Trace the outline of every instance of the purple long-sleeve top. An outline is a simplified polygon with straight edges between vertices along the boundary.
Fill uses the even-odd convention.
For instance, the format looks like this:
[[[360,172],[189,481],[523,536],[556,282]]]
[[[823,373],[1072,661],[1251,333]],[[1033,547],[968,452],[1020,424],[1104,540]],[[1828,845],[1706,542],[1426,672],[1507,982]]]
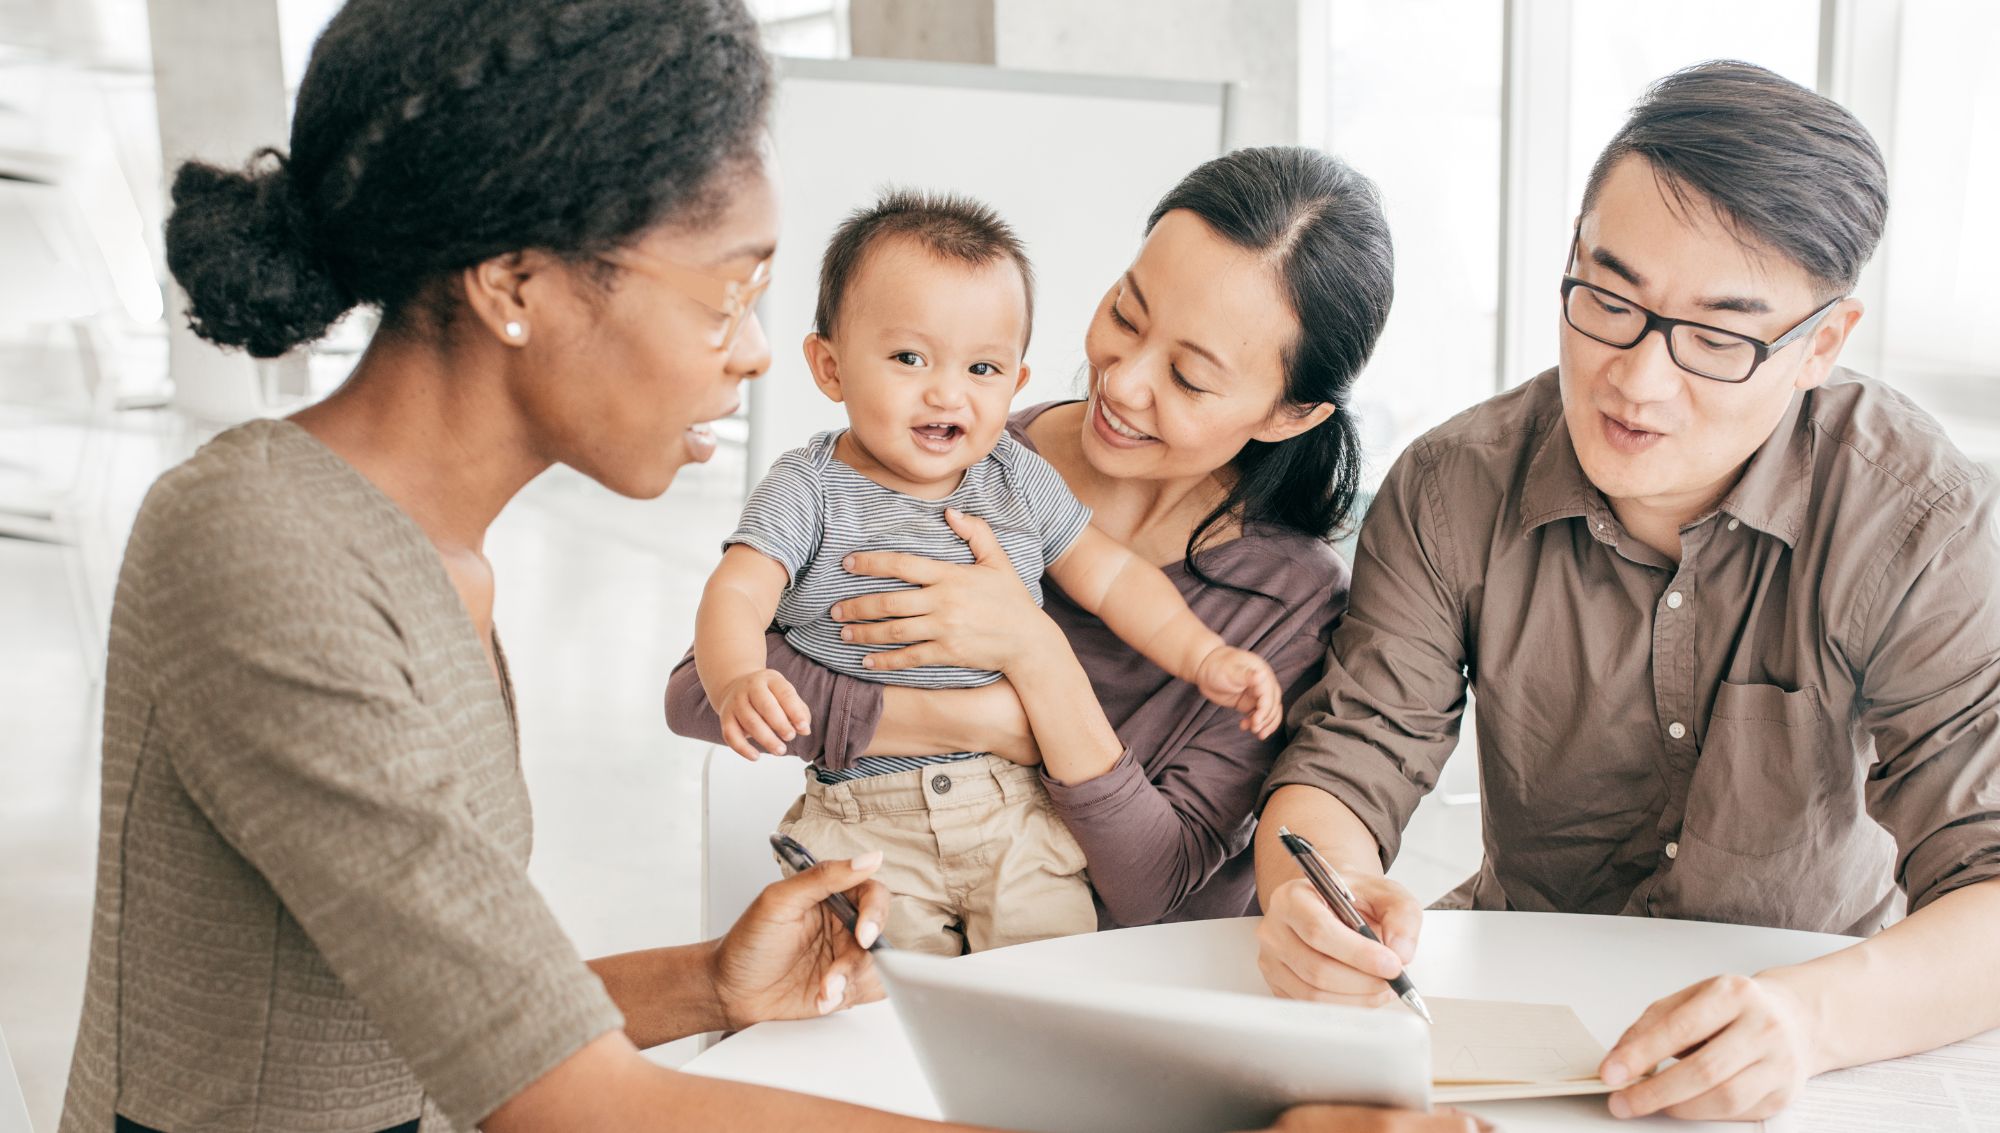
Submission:
[[[1176,680],[1132,649],[1045,577],[1045,610],[1066,635],[1124,749],[1115,765],[1095,779],[1066,785],[1042,774],[1051,802],[1086,853],[1102,928],[1243,915],[1257,911],[1251,842],[1259,791],[1286,738],[1282,730],[1264,741],[1238,728],[1239,714],[1211,704],[1190,684]],[[1179,561],[1164,569],[1193,611],[1230,644],[1257,652],[1273,666],[1288,704],[1318,680],[1331,629],[1346,607],[1348,565],[1320,538],[1252,522],[1240,537],[1200,553],[1198,563],[1212,579],[1253,593],[1202,583]],[[827,670],[789,648],[780,633],[767,635],[768,664],[788,677],[811,711],[814,731],[788,745],[791,752],[835,770],[847,767],[870,745],[883,711],[882,685]],[[690,653],[674,670],[666,694],[667,721],[676,733],[720,743],[720,723],[707,701]],[[1013,437],[1032,448],[1027,426],[1056,402],[1022,409],[1009,420]]]

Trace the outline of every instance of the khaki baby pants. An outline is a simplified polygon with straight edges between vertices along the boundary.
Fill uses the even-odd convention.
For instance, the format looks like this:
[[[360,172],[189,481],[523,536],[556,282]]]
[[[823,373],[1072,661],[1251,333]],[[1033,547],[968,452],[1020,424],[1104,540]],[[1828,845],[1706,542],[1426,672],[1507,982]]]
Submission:
[[[1039,780],[1039,768],[1019,766],[991,754],[976,758],[832,784],[822,784],[808,767],[806,794],[792,806],[780,828],[821,860],[845,859],[879,848],[885,859],[875,876],[894,894],[882,935],[895,948],[947,956],[1094,930],[1097,920],[1081,847],[1053,811]]]

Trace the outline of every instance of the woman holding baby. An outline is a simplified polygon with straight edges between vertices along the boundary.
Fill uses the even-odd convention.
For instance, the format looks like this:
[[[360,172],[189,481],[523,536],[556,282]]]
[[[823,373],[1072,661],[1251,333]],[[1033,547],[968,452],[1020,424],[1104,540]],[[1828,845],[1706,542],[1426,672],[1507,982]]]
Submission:
[[[509,499],[551,463],[566,463],[626,496],[655,497],[713,446],[692,427],[732,411],[741,382],[764,372],[770,353],[750,306],[768,271],[777,215],[761,130],[771,79],[751,18],[735,0],[351,1],[322,33],[298,93],[287,154],[266,151],[240,172],[189,163],[176,174],[167,257],[200,334],[266,358],[313,340],[356,304],[380,307],[383,325],[342,389],[297,415],[232,428],[158,481],[138,514],[120,576],[108,655],[97,898],[83,1014],[61,1129],[108,1130],[929,1129],[930,1123],[667,1070],[636,1051],[684,1035],[817,1014],[879,994],[865,953],[821,902],[837,890],[856,898],[866,934],[889,905],[867,856],[773,884],[722,940],[582,961],[527,877],[532,826],[483,535]],[[1282,1118],[1284,1129],[1464,1128],[1466,1119],[1303,1107]],[[1051,769],[1105,753],[1041,740]],[[1166,436],[1140,400],[1116,404]]]
[[[1360,472],[1349,393],[1388,314],[1393,280],[1390,239],[1372,184],[1338,161],[1306,148],[1242,150],[1196,169],[1158,203],[1132,266],[1107,289],[1087,334],[1087,398],[1014,413],[1012,437],[1054,467],[1101,531],[1165,573],[1189,608],[1232,646],[1259,654],[1275,671],[1286,702],[1318,677],[1328,632],[1345,607],[1347,567],[1325,542],[1348,518]],[[1257,793],[1284,737],[1243,727],[1236,713],[1152,662],[1050,579],[1040,609],[985,522],[950,516],[975,561],[965,566],[915,554],[859,553],[846,560],[849,573],[901,579],[915,587],[842,600],[830,612],[853,644],[898,646],[868,658],[879,671],[945,665],[1000,672],[1004,680],[972,689],[918,689],[846,676],[802,654],[777,632],[765,643],[768,661],[798,693],[803,711],[750,730],[752,751],[789,751],[837,772],[881,757],[984,751],[1039,768],[1050,806],[1083,850],[1102,928],[1254,913],[1251,842]],[[666,706],[674,730],[720,741],[726,738],[691,657],[673,675]],[[823,821],[816,824],[834,843],[854,842]]]

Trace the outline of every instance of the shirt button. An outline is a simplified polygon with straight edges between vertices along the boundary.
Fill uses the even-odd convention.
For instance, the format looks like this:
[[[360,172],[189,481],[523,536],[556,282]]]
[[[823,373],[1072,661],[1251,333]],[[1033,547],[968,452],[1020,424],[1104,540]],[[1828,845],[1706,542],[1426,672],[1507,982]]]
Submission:
[[[1685,728],[1680,722],[1674,722],[1669,725],[1667,730],[1670,737],[1677,740],[1683,738],[1687,732]]]
[[[936,793],[941,795],[950,792],[952,785],[952,780],[948,775],[941,773],[933,776],[930,782],[931,789]]]
[[[1669,860],[1673,860],[1677,858],[1678,850],[1678,842],[1668,842],[1664,848],[1665,855]]]
[[[1727,529],[1731,531],[1737,530],[1740,526],[1740,521],[1733,518],[1727,523]]]
[[[1666,600],[1667,606],[1671,609],[1679,609],[1683,603],[1683,596],[1681,592],[1675,591],[1668,594]]]

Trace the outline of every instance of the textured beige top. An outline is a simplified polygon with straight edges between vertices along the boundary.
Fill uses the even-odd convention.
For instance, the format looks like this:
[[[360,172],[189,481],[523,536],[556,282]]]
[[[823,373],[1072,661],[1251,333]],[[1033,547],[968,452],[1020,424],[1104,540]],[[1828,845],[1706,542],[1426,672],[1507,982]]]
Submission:
[[[1898,911],[2000,875],[2000,502],[1992,476],[1956,451],[1931,419],[1889,386],[1838,370],[1830,383],[1801,395],[1717,506],[1682,528],[1679,563],[1633,538],[1582,470],[1564,419],[1557,372],[1551,370],[1427,433],[1391,469],[1360,533],[1349,614],[1333,636],[1323,680],[1292,709],[1299,736],[1279,761],[1266,790],[1295,782],[1320,786],[1347,802],[1393,859],[1402,829],[1455,745],[1468,684],[1475,694],[1485,858],[1481,872],[1445,903],[1479,908],[1661,916],[1870,935]]]
[[[227,432],[157,482],[138,515],[119,581],[109,643],[98,880],[85,1001],[62,1123],[64,1133],[110,1131],[114,1112],[160,1130],[376,1131],[423,1115],[425,1129],[470,1128],[512,1094],[622,1019],[527,878],[532,824],[508,691],[496,675],[434,548],[411,519],[351,467],[294,424],[263,420]]]

